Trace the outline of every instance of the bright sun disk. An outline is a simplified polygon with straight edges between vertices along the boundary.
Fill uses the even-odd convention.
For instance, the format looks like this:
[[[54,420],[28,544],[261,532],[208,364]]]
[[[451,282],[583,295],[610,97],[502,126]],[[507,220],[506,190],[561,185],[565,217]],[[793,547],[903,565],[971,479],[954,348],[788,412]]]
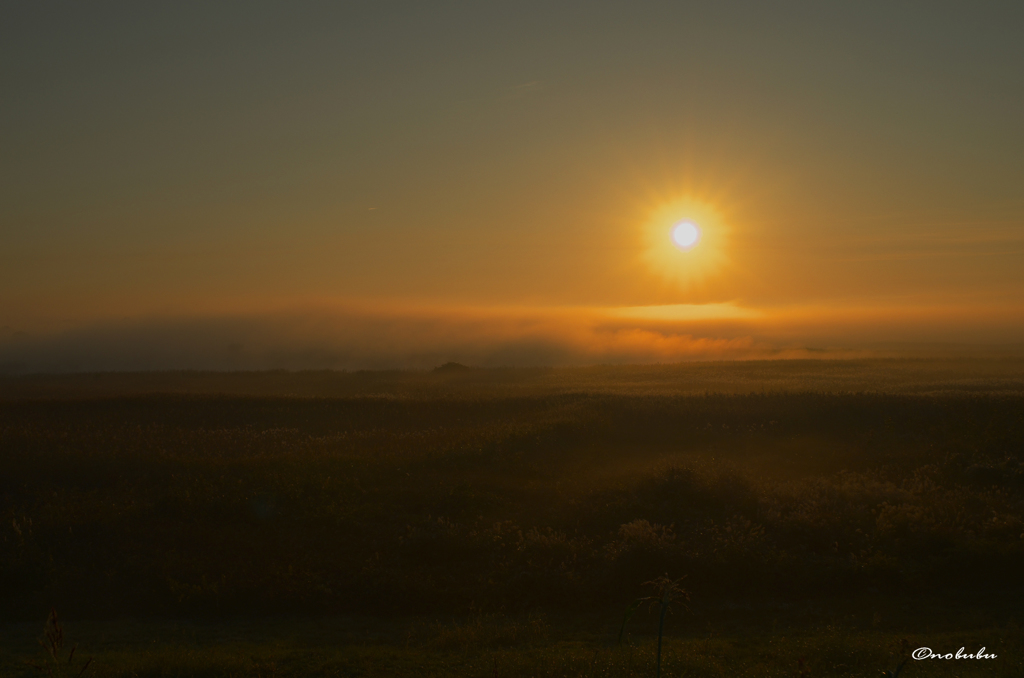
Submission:
[[[676,225],[672,230],[672,239],[676,246],[684,250],[688,250],[694,247],[699,241],[701,236],[701,232],[697,225],[687,220]]]

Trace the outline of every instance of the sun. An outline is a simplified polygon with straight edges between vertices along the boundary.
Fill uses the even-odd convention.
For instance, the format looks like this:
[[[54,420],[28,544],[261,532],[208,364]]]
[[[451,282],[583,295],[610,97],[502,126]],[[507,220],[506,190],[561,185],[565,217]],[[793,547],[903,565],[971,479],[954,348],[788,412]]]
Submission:
[[[715,204],[692,197],[684,196],[662,202],[651,207],[642,230],[642,260],[648,270],[678,288],[686,288],[723,273],[727,263],[727,247],[730,231],[729,223],[722,210]]]
[[[694,247],[700,242],[701,232],[697,225],[689,221],[683,221],[676,225],[672,230],[671,236],[672,240],[678,248],[684,251],[688,251]]]

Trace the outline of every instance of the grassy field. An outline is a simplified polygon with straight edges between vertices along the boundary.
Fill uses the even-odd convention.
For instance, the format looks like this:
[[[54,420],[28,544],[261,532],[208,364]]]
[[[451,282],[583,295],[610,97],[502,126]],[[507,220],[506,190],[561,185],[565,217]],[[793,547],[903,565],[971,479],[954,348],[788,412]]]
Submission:
[[[617,643],[624,612],[657,576],[682,577],[691,600],[677,603],[667,618],[663,676],[878,676],[915,647],[997,653],[993,660],[910,660],[903,676],[1011,676],[1024,672],[1024,585],[1024,362],[1008,361],[802,361],[553,370],[449,370],[440,372],[93,375],[0,378],[0,672],[36,676],[48,657],[37,641],[51,607],[64,619],[64,656],[78,643],[72,663],[52,664],[68,676],[92,658],[86,675],[653,676],[658,610],[640,609]]]
[[[459,623],[336,617],[323,619],[291,618],[228,619],[217,622],[193,620],[69,623],[68,630],[82,649],[68,667],[67,675],[77,675],[87,657],[93,660],[86,674],[113,676],[450,676],[637,677],[654,675],[656,639],[647,631],[618,646],[613,640],[618,629],[581,629],[579,620],[556,620],[476,618]],[[1024,644],[1019,627],[987,626],[952,631],[918,621],[919,631],[907,632],[884,622],[862,627],[850,618],[810,624],[804,620],[788,626],[773,617],[766,628],[734,622],[706,620],[698,629],[678,618],[679,626],[664,643],[663,675],[716,677],[877,676],[898,666],[906,648],[925,646],[954,652],[962,646],[999,654],[995,660],[910,661],[902,676],[1008,677],[1021,675]],[[48,658],[33,641],[39,625],[6,625],[3,633],[17,635],[4,640],[0,665],[7,675],[41,675],[38,670],[24,663],[25,657],[45,668]]]

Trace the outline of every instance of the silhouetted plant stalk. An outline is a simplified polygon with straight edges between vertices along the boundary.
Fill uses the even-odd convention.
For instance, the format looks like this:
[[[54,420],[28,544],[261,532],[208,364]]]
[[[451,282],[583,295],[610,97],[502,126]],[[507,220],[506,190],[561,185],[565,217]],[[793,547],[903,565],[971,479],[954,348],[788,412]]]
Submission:
[[[637,610],[645,603],[650,603],[650,609],[659,608],[658,642],[656,660],[656,678],[660,678],[664,626],[665,618],[671,603],[675,602],[690,601],[689,593],[679,585],[685,577],[674,580],[670,579],[666,574],[654,580],[645,582],[643,586],[651,586],[655,588],[655,595],[640,598],[631,603],[627,608],[620,631],[618,642],[621,644],[627,622]]]
[[[901,639],[898,644],[898,648],[896,652],[897,659],[903,659],[894,670],[882,670],[883,678],[899,678],[900,674],[910,658],[910,647],[909,642],[905,639]]]
[[[72,646],[65,662],[63,658],[64,636],[63,629],[55,609],[51,610],[44,628],[43,636],[38,640],[49,655],[51,662],[44,666],[26,662],[32,667],[51,676],[60,676],[71,675],[71,666],[77,646]],[[80,678],[90,666],[92,660],[90,657],[77,673],[75,678]]]

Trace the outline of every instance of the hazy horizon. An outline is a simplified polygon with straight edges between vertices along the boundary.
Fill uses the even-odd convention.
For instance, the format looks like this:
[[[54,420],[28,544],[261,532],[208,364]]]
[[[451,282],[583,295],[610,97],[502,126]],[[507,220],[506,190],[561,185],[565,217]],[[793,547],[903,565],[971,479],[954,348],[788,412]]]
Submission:
[[[950,317],[911,316],[907,309],[845,319],[841,313],[797,309],[764,316],[740,313],[733,307],[674,306],[607,309],[434,309],[383,311],[378,307],[279,312],[275,314],[111,320],[34,335],[11,332],[0,338],[0,374],[121,371],[191,370],[427,369],[451,361],[478,367],[557,367],[602,364],[643,364],[717,360],[996,357],[1024,357],[1018,327],[980,311],[960,310],[957,327],[943,327]],[[1004,341],[984,341],[996,336]]]

